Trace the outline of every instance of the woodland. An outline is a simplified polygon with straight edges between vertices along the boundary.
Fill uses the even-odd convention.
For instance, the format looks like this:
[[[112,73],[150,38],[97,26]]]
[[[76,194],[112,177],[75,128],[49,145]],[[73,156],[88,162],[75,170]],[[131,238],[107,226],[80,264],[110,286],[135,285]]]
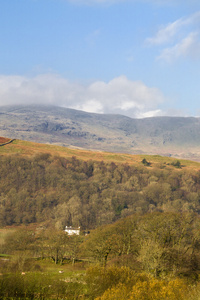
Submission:
[[[55,225],[57,229],[63,229],[66,225],[79,226],[84,230],[94,229],[99,226],[115,222],[119,219],[135,213],[144,214],[150,212],[191,212],[200,213],[200,171],[192,170],[182,167],[180,161],[174,161],[170,164],[163,163],[153,168],[144,158],[139,165],[117,164],[113,162],[84,161],[73,157],[67,159],[59,156],[55,157],[43,152],[32,157],[16,155],[0,155],[0,225],[5,226],[35,223],[39,223],[47,221]]]
[[[91,299],[102,300],[119,299],[144,300],[149,299],[196,300],[200,299],[200,216],[200,171],[196,168],[187,168],[183,161],[175,160],[168,161],[163,158],[161,163],[153,166],[150,158],[143,158],[138,164],[116,163],[107,161],[81,160],[74,156],[67,158],[46,153],[39,153],[34,155],[9,154],[0,156],[0,291],[0,299]],[[68,236],[63,229],[67,226],[81,226],[81,235]]]
[[[1,256],[0,265],[1,269],[0,284],[0,299],[93,299],[97,300],[112,299],[144,299],[163,299],[198,300],[200,295],[199,275],[200,269],[200,221],[199,216],[193,213],[154,212],[143,215],[135,214],[108,225],[101,226],[91,231],[89,235],[69,236],[62,230],[58,230],[53,227],[46,228],[42,226],[32,227],[18,227],[7,232],[1,245]]]

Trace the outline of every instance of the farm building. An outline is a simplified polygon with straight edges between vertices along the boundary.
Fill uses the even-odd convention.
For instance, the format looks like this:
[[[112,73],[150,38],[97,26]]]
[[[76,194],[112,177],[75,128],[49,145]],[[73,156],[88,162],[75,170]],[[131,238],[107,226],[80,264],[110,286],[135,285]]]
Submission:
[[[80,227],[76,228],[71,226],[68,227],[67,225],[65,228],[65,232],[69,235],[80,235]]]

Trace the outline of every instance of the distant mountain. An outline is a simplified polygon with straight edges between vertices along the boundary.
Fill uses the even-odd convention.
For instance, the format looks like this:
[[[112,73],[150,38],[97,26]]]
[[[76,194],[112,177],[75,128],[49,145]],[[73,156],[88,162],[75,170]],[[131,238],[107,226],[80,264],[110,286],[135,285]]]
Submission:
[[[110,115],[89,113],[81,111],[53,106],[29,106],[22,105],[18,106],[8,106],[0,107],[0,136],[44,143],[55,144],[63,146],[74,147],[103,151],[128,153],[133,154],[143,153],[164,155],[191,159],[200,161],[200,118],[186,117],[157,117],[141,119],[134,119],[120,115]]]

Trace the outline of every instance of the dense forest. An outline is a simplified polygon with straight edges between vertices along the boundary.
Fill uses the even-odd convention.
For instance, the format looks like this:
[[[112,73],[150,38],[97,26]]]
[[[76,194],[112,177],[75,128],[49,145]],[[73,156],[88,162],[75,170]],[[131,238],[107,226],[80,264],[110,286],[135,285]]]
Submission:
[[[151,167],[151,163],[143,159],[139,165],[117,164],[110,162],[84,161],[73,157],[68,159],[61,157],[56,157],[49,154],[38,154],[34,156],[9,155],[0,156],[0,226],[36,223],[51,221],[59,229],[63,229],[65,225],[80,226],[83,230],[95,228],[101,225],[112,223],[123,217],[136,213],[143,214],[150,212],[200,212],[200,172],[182,167],[178,160],[169,165],[165,163],[161,164],[156,167]]]

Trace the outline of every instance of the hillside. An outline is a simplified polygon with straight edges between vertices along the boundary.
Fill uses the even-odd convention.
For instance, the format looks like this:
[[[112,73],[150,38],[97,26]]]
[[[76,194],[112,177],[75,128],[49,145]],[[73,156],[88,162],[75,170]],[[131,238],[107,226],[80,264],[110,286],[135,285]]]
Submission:
[[[38,143],[15,139],[10,143],[0,148],[0,155],[7,156],[13,156],[17,155],[28,158],[29,157],[34,157],[37,155],[48,154],[54,157],[62,157],[66,159],[70,158],[75,157],[80,160],[87,161],[91,160],[99,162],[112,163],[133,165],[137,166],[141,166],[141,162],[144,158],[151,162],[151,168],[158,168],[163,167],[172,168],[171,165],[177,161],[177,158],[157,155],[153,155],[139,154],[135,155],[123,153],[118,153],[99,151],[94,151],[82,149],[78,149],[65,147],[61,146]],[[181,163],[182,169],[187,170],[191,170],[200,171],[200,163],[198,162],[182,159],[178,159]],[[0,137],[0,141],[10,141],[10,139],[4,137]]]
[[[0,245],[1,297],[6,298],[37,299],[74,299],[74,295],[87,299],[99,299],[95,297],[107,293],[100,299],[114,299],[112,285],[120,284],[116,290],[119,295],[118,299],[129,299],[131,294],[142,293],[142,299],[148,295],[153,295],[151,299],[199,299],[193,297],[199,290],[200,257],[199,253],[200,237],[199,233],[200,223],[200,163],[192,161],[180,160],[170,157],[122,154],[73,149],[52,145],[16,140],[10,142],[8,138],[0,137],[0,142],[5,145],[0,146]],[[65,226],[81,226],[81,236],[68,236],[63,230]],[[123,297],[119,294],[122,286]],[[148,285],[148,290],[140,284]],[[84,235],[85,230],[91,233]],[[110,298],[106,297],[110,293]]]
[[[27,224],[34,223],[49,222],[61,230],[65,225],[80,226],[84,229],[89,229],[114,222],[119,219],[136,213],[145,214],[149,212],[189,212],[200,213],[200,205],[198,200],[200,196],[200,163],[176,159],[168,157],[121,154],[88,151],[84,150],[70,149],[63,147],[16,140],[11,143],[0,147],[0,161],[1,165],[0,172],[0,226]]]
[[[42,143],[54,144],[74,148],[79,148],[112,152],[135,154],[157,154],[200,161],[200,118],[166,117],[158,117],[142,119],[134,119],[119,115],[112,115],[94,114],[65,108],[50,106],[5,106],[0,108],[0,135],[13,138]]]

